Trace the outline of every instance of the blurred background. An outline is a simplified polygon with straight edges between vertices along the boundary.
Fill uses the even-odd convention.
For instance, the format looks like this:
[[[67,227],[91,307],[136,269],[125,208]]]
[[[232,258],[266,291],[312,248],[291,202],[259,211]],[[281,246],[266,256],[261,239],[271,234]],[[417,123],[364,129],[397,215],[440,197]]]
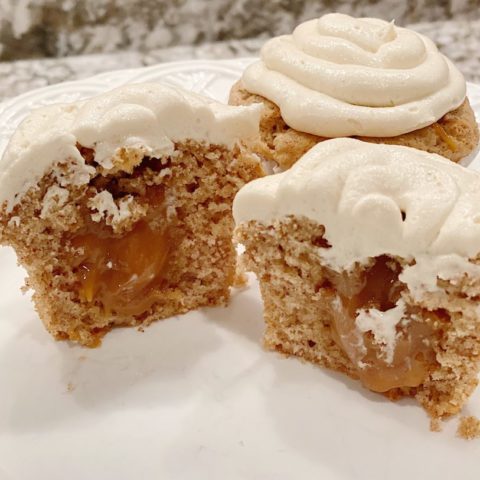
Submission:
[[[257,55],[260,47],[266,38],[291,31],[296,24],[332,11],[338,11],[358,16],[373,16],[396,21],[397,25],[408,26],[431,37],[443,52],[456,62],[468,80],[480,82],[480,0],[378,0],[334,1],[330,0],[111,0],[0,0],[0,101],[31,89],[62,81],[83,78],[109,70],[150,65],[160,62],[198,58],[227,58]]]

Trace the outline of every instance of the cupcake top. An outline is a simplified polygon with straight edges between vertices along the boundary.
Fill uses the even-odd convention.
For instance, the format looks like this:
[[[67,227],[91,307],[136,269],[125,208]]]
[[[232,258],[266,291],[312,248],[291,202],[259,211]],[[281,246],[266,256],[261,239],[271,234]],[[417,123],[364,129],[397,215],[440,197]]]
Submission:
[[[260,106],[238,107],[226,106],[208,98],[170,86],[152,83],[126,85],[87,100],[69,104],[58,104],[34,110],[21,124],[12,137],[0,162],[0,206],[7,201],[7,212],[11,210],[29,188],[35,185],[52,166],[68,161],[71,167],[71,176],[59,178],[60,185],[71,183],[79,185],[87,183],[95,169],[86,164],[77,145],[94,149],[94,161],[107,171],[114,167],[112,160],[121,148],[138,148],[146,156],[156,157],[171,154],[174,149],[174,142],[191,139],[197,141],[231,147],[237,140],[258,134]]]
[[[416,261],[405,273],[411,286],[435,289],[437,273],[443,278],[480,268],[466,261],[480,253],[480,176],[477,172],[466,169],[439,156],[407,147],[368,143],[353,139],[341,138],[321,142],[305,154],[290,170],[253,181],[242,188],[236,196],[233,207],[236,224],[252,220],[268,223],[289,215],[304,216],[325,226],[325,238],[332,247],[319,249],[319,253],[326,264],[338,271],[350,269],[356,262],[364,263],[370,258],[386,254]]]
[[[260,60],[247,68],[242,78],[243,85],[249,92],[261,95],[279,106],[283,118],[290,127],[300,131],[327,137],[351,136],[356,135],[379,137],[397,136],[430,125],[464,102],[466,91],[465,80],[457,68],[439,51],[431,40],[413,31],[379,19],[367,18],[356,19],[344,14],[334,13],[300,24],[292,34],[273,38],[263,46]]]

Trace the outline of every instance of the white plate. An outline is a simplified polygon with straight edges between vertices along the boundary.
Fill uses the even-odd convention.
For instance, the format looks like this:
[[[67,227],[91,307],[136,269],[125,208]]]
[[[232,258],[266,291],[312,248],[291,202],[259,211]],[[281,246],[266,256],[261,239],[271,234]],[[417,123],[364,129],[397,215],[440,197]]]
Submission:
[[[118,329],[106,335],[102,348],[91,350],[50,339],[28,299],[20,294],[24,272],[16,266],[13,252],[5,248],[0,251],[0,480],[14,479],[85,480],[163,479],[167,480],[352,479],[458,478],[478,480],[480,473],[480,442],[466,442],[455,437],[456,419],[447,423],[443,433],[430,433],[427,415],[411,399],[393,403],[365,390],[348,378],[261,349],[262,307],[256,282],[251,281],[249,288],[235,293],[229,308],[206,309],[156,323],[140,334],[136,329]],[[0,105],[0,120],[3,129],[0,141],[0,154],[10,133],[31,107],[56,102],[80,99],[128,82],[165,80],[225,100],[229,89],[250,59],[185,62],[103,74],[88,80],[53,86],[29,93]],[[465,413],[480,416],[480,389],[471,399]],[[480,87],[469,84],[469,96],[478,115],[480,111]],[[471,165],[480,164],[478,157]]]

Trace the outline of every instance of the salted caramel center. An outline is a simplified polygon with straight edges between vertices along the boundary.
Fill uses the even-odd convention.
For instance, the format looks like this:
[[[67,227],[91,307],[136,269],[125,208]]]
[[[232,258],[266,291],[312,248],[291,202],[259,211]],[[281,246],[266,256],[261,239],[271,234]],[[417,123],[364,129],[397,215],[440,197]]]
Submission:
[[[78,273],[78,292],[81,301],[98,304],[108,313],[122,315],[138,315],[149,309],[158,298],[159,287],[164,283],[166,267],[172,252],[172,243],[168,229],[165,225],[164,198],[162,189],[152,187],[146,193],[145,200],[149,206],[149,211],[145,218],[137,222],[132,229],[122,235],[115,235],[112,230],[91,221],[87,221],[87,226],[77,235],[71,239],[72,244],[80,253],[74,264]]]
[[[352,361],[363,384],[372,391],[384,392],[397,387],[416,387],[424,381],[434,360],[434,354],[430,343],[432,319],[424,314],[421,316],[411,308],[402,303],[401,292],[405,287],[397,278],[402,269],[396,261],[386,256],[375,258],[375,263],[359,276],[343,274],[335,276],[332,280],[339,294],[339,299],[333,309],[333,327],[334,339]],[[359,317],[362,312],[373,317],[376,323],[374,329],[368,330],[359,328]]]

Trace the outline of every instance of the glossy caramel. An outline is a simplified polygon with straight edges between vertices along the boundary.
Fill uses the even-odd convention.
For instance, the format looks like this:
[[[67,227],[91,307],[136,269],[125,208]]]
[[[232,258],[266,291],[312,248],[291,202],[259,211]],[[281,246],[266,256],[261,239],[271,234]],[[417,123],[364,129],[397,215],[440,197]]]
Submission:
[[[158,217],[164,217],[163,204],[163,190],[151,186],[145,197],[149,204],[149,213],[144,219],[137,222],[130,231],[120,236],[113,234],[111,229],[89,221],[81,233],[71,239],[71,244],[82,252],[76,260],[75,265],[79,280],[78,292],[81,301],[100,305],[106,313],[131,316],[139,315],[149,309],[158,298],[158,288],[162,283],[171,248],[171,242],[168,235],[168,229],[159,225]],[[150,225],[155,218],[155,229]]]
[[[400,267],[396,262],[385,256],[377,258],[372,266],[357,279],[346,274],[335,276],[332,281],[340,297],[338,308],[333,308],[333,325],[334,339],[347,355],[356,368],[359,378],[366,387],[373,391],[384,392],[397,387],[414,387],[420,385],[427,376],[434,357],[430,342],[432,332],[430,319],[425,320],[415,316],[415,312],[407,310],[405,317],[397,327],[397,339],[392,364],[386,362],[382,346],[376,343],[373,334],[369,332],[363,334],[357,330],[355,322],[359,310],[373,308],[384,311],[394,308],[404,287],[398,279]]]

